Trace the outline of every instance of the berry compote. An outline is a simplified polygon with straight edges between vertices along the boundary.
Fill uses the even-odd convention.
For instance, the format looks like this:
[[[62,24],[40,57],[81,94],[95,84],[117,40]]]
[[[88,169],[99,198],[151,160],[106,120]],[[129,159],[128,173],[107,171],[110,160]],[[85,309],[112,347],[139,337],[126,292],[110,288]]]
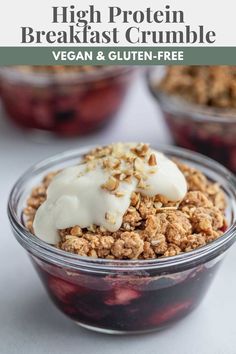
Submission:
[[[230,118],[224,122],[217,122],[217,118],[211,122],[194,121],[192,117],[182,116],[167,112],[164,112],[165,118],[175,143],[179,146],[199,152],[208,156],[216,160],[224,165],[234,172],[236,172],[236,116],[230,120]]]
[[[66,270],[33,257],[33,263],[46,289],[56,306],[65,314],[82,326],[107,332],[139,332],[161,329],[180,319],[192,311],[202,299],[213,278],[219,262],[210,262],[182,272],[169,274],[159,274],[155,271],[145,272],[138,272],[132,271],[123,274],[114,272],[114,274],[87,273],[82,271]]]

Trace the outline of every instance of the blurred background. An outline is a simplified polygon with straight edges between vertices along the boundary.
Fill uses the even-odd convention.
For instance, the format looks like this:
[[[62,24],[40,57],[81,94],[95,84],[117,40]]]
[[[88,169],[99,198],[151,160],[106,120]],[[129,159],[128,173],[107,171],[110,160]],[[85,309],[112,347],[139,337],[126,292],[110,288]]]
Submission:
[[[35,80],[35,73],[22,68],[15,74],[6,70],[2,75],[2,89],[1,94],[5,108],[0,105],[0,160],[1,164],[0,181],[0,219],[2,227],[0,254],[1,263],[0,282],[0,353],[49,353],[80,352],[76,348],[82,346],[84,354],[89,353],[96,347],[104,353],[119,353],[123,350],[133,353],[156,353],[157,339],[160,352],[172,353],[174,343],[176,353],[189,354],[189,345],[192,353],[234,354],[236,345],[236,331],[231,310],[235,311],[236,285],[234,281],[235,247],[223,265],[213,286],[201,308],[175,327],[174,331],[168,330],[160,333],[136,337],[110,337],[89,332],[75,326],[61,315],[50,303],[25,254],[12,235],[6,213],[6,208],[9,192],[17,178],[31,165],[51,155],[59,153],[65,150],[93,144],[99,145],[117,141],[137,141],[147,142],[153,145],[174,143],[173,137],[182,146],[200,150],[194,145],[188,146],[190,139],[186,135],[192,136],[197,129],[196,124],[201,131],[200,138],[205,140],[204,150],[207,155],[210,151],[210,138],[196,112],[183,109],[183,105],[174,107],[162,97],[148,87],[146,68],[125,68],[116,72],[96,73],[87,69],[83,72],[79,90],[76,82],[70,86],[68,95],[67,81],[71,73],[60,73],[60,80],[56,75],[48,77],[37,72]],[[228,157],[228,151],[236,150],[235,135],[228,140],[233,143],[224,148],[223,160],[234,168],[232,156]],[[215,137],[230,136],[222,132],[222,123],[219,117],[220,126],[213,128],[214,141],[220,150],[222,141]],[[170,124],[175,116],[184,118],[177,132],[185,139],[180,142],[174,132],[177,128]],[[187,115],[195,121],[191,128],[185,131]],[[155,85],[156,72],[149,75],[149,85]],[[224,292],[225,283],[231,283],[230,291]],[[37,86],[32,92],[32,85],[37,80]],[[236,129],[236,124],[234,120],[232,129]],[[193,343],[193,332],[197,336]],[[207,127],[211,123],[208,116]],[[180,106],[184,112],[180,113]],[[199,146],[203,145],[200,140]]]

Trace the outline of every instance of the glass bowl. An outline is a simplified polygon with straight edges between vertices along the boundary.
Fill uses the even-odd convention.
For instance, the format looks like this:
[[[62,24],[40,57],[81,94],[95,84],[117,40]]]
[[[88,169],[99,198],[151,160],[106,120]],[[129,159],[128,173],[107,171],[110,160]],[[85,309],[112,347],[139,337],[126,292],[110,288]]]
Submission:
[[[226,252],[235,240],[236,232],[236,179],[230,172],[217,163],[199,154],[175,147],[159,147],[166,155],[180,160],[199,169],[212,180],[218,182],[224,191],[228,202],[227,213],[228,228],[224,235],[211,243],[190,252],[171,257],[165,257],[153,260],[118,260],[98,259],[80,256],[63,251],[45,243],[33,235],[25,228],[22,213],[24,206],[32,188],[37,185],[48,172],[79,163],[82,155],[92,148],[76,150],[57,155],[41,162],[31,168],[17,181],[10,194],[8,208],[8,213],[12,229],[16,238],[29,255],[35,268],[41,279],[49,296],[57,307],[66,315],[81,326],[101,332],[118,334],[142,332],[158,330],[168,326],[184,317],[198,306],[204,297]]]
[[[158,89],[157,86],[160,81],[165,75],[165,67],[154,67],[147,70],[147,79],[150,91],[162,110],[166,122],[173,139],[176,144],[185,148],[193,150],[209,156],[218,161],[234,172],[236,172],[236,111],[234,110],[215,108],[191,104],[180,98],[169,95]]]
[[[35,72],[23,70],[16,67],[4,67],[0,68],[0,75],[1,95],[4,107],[8,117],[22,128],[38,130],[51,132],[61,136],[73,136],[86,134],[99,128],[111,120],[120,107],[128,88],[133,71],[132,67],[107,66],[96,70],[85,72],[81,72],[75,71],[50,73],[35,71]]]

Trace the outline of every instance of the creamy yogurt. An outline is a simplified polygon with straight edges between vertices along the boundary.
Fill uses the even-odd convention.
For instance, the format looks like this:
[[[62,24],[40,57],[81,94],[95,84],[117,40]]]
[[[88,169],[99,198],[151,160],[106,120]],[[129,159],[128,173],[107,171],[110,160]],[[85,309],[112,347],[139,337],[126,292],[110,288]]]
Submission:
[[[35,235],[44,241],[50,244],[56,244],[59,240],[58,230],[72,227],[78,224],[82,229],[94,225],[105,227],[108,231],[115,232],[121,227],[123,217],[130,205],[131,196],[133,192],[139,192],[144,195],[152,197],[158,194],[165,196],[169,201],[181,201],[184,197],[187,191],[187,184],[184,176],[175,163],[159,152],[151,149],[148,150],[146,157],[140,158],[130,151],[131,144],[123,144],[118,147],[136,158],[136,164],[132,164],[134,174],[129,179],[129,181],[121,180],[115,191],[110,191],[103,187],[109,179],[114,174],[114,170],[104,168],[104,160],[109,158],[111,162],[118,159],[114,156],[96,158],[89,167],[88,163],[82,163],[76,166],[66,168],[54,177],[47,190],[47,196],[46,200],[38,209],[36,213],[33,225]],[[119,170],[122,172],[132,168],[121,156],[119,159],[120,163]],[[148,161],[151,154],[156,156],[157,164],[151,167]],[[143,180],[141,185],[135,174],[135,170],[142,171]]]

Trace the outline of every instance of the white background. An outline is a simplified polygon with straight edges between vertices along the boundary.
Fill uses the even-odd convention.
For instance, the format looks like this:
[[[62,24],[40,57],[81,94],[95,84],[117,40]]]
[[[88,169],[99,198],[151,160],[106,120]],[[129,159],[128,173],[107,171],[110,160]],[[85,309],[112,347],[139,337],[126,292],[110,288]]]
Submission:
[[[1,228],[0,261],[0,354],[7,354],[72,354],[116,354],[120,353],[129,354],[236,354],[236,327],[235,323],[236,303],[236,278],[235,274],[236,260],[236,246],[230,250],[207,296],[199,309],[181,322],[173,327],[162,332],[136,336],[124,336],[120,337],[98,334],[80,328],[59,312],[50,301],[25,252],[14,238],[10,230],[6,214],[6,206],[8,194],[13,184],[26,168],[40,159],[67,149],[93,143],[97,144],[120,140],[143,141],[154,144],[170,141],[162,123],[161,116],[147,90],[144,81],[140,78],[134,82],[125,104],[113,124],[101,132],[89,138],[71,140],[52,140],[41,143],[19,131],[9,124],[0,111],[0,224]]]
[[[66,6],[75,5],[80,10],[87,9],[89,4],[94,4],[96,8],[104,13],[104,20],[107,18],[107,6],[118,6],[125,10],[144,10],[148,7],[152,7],[155,10],[163,10],[166,5],[170,5],[172,10],[183,10],[185,13],[185,22],[195,27],[199,25],[204,25],[207,31],[214,30],[217,34],[217,41],[212,45],[217,46],[235,46],[236,42],[234,26],[235,20],[236,5],[235,0],[226,0],[222,1],[208,0],[200,0],[196,1],[186,0],[180,0],[176,1],[170,0],[151,0],[147,1],[123,0],[110,0],[94,1],[82,0],[78,1],[54,0],[41,1],[23,0],[19,1],[13,0],[2,1],[0,5],[0,46],[20,46],[21,36],[20,26],[28,26],[32,27],[36,30],[63,30],[66,26],[52,24],[52,15],[51,6]],[[165,30],[168,26],[155,24],[151,25],[142,24],[142,29],[159,30]],[[103,30],[107,29],[106,24],[94,25],[94,29]],[[172,25],[168,30],[181,30],[181,25]],[[111,27],[118,26],[121,32],[124,32],[124,26],[119,23],[117,25],[111,24]],[[123,41],[118,45],[130,45]],[[131,23],[128,27],[133,25]]]

